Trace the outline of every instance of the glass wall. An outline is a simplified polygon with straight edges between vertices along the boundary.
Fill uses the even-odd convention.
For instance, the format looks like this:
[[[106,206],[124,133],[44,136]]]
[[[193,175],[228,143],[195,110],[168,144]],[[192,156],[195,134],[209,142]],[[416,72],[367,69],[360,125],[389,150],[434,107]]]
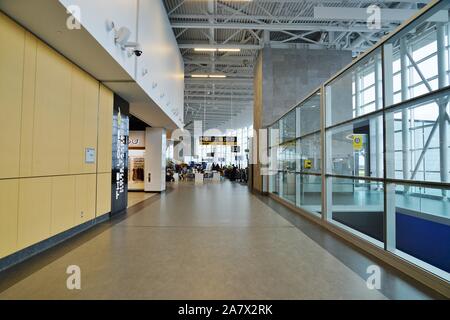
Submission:
[[[322,187],[321,176],[322,161],[321,154],[320,115],[320,91],[317,91],[278,121],[270,127],[269,134],[271,143],[270,152],[272,156],[276,154],[277,168],[276,172],[272,172],[269,178],[269,191],[294,204],[312,213],[320,214],[322,205],[321,191]],[[280,135],[279,144],[276,143],[277,137],[277,129],[279,129]]]
[[[441,278],[450,281],[450,159],[450,44],[449,1],[440,1],[424,11],[413,21],[385,39],[375,48],[338,74],[269,128],[278,130],[271,140],[270,151],[277,161],[270,179],[270,192],[325,220],[371,243],[434,273]]]
[[[383,90],[381,49],[377,49],[344,72],[325,86],[326,98],[326,125],[325,129],[326,143],[326,178],[330,183],[331,187],[327,191],[328,203],[332,204],[327,219],[344,226],[351,231],[376,244],[382,246],[384,240],[383,229],[384,202],[383,198],[384,190],[384,184],[375,179],[383,178],[383,102],[381,94]]]

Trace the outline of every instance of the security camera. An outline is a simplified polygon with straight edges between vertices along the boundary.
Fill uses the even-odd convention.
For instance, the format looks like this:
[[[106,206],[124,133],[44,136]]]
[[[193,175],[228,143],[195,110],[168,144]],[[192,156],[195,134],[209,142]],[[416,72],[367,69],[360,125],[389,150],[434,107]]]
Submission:
[[[138,47],[135,47],[134,51],[133,51],[136,56],[138,57],[142,56],[143,52],[143,51],[140,45],[136,46]]]
[[[137,56],[138,57],[142,56],[143,52],[142,48],[140,44],[136,42],[127,42],[127,43],[123,45],[124,50],[125,49],[128,48],[132,48],[132,51],[130,52],[130,56],[133,54]]]

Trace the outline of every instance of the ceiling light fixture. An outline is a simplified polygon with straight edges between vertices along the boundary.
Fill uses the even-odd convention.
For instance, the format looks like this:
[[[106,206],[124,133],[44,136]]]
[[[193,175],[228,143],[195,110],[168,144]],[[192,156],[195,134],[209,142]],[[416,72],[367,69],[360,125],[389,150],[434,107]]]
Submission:
[[[208,76],[210,77],[208,78],[226,78],[227,76],[223,74],[213,74]]]
[[[224,74],[209,74],[211,75],[205,74],[193,74],[192,73],[191,78],[226,78],[228,77]]]
[[[219,48],[218,51],[221,52],[239,52],[242,50],[239,48]]]
[[[215,52],[218,50],[215,48],[195,48],[194,51],[199,52]]]

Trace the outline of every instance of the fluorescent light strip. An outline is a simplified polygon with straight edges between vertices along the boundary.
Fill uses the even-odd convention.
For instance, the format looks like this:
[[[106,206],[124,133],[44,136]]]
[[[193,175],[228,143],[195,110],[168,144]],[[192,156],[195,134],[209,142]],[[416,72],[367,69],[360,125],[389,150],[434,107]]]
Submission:
[[[218,51],[221,52],[239,52],[242,50],[238,48],[219,48]]]
[[[223,74],[213,74],[209,75],[205,74],[192,74],[191,77],[194,78],[226,78],[227,76]]]
[[[233,52],[239,52],[242,50],[239,48],[194,48],[194,51],[197,52]]]
[[[195,48],[194,51],[199,52],[215,52],[218,50],[215,48]]]

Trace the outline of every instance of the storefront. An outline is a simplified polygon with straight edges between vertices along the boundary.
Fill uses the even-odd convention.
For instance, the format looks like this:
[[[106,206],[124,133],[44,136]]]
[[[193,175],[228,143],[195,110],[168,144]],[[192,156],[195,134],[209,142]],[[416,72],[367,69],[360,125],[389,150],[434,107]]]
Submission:
[[[139,191],[144,192],[145,184],[145,143],[145,131],[130,131],[129,146],[128,169],[128,190],[133,192]]]

